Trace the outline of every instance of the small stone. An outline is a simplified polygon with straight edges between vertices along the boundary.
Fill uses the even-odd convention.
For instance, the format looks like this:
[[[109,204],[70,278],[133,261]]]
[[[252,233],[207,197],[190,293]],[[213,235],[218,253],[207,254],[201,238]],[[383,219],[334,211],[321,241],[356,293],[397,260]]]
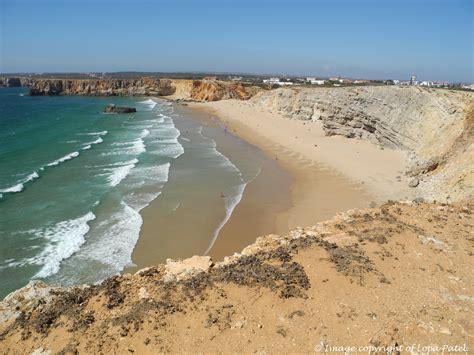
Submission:
[[[138,296],[140,300],[145,299],[149,299],[150,297],[150,296],[146,288],[144,287],[142,287],[139,289]]]
[[[244,325],[243,326],[243,322],[239,321],[235,323],[232,328],[235,329],[242,329]]]
[[[447,328],[445,327],[441,327],[440,331],[439,332],[439,333],[448,335],[452,335],[451,331]]]
[[[418,197],[416,198],[412,201],[416,204],[420,204],[424,202],[424,199],[422,197]]]
[[[409,183],[409,187],[414,188],[418,186],[419,184],[419,179],[417,178],[412,179]]]

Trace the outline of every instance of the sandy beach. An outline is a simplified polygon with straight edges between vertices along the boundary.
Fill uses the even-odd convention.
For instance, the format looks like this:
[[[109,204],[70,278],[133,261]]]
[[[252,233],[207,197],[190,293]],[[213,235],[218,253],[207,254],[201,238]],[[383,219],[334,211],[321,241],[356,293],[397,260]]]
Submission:
[[[261,149],[291,175],[291,207],[278,215],[276,227],[266,233],[284,233],[299,226],[311,225],[329,218],[339,212],[349,209],[367,207],[373,202],[378,203],[400,196],[407,199],[411,196],[406,179],[403,174],[406,169],[406,158],[404,152],[383,148],[369,142],[336,136],[330,137],[325,136],[320,124],[316,122],[306,122],[288,119],[276,112],[269,112],[247,101],[225,100],[225,101],[189,104],[193,108],[207,112],[222,122],[227,130]],[[223,229],[209,255],[219,258],[226,255],[234,248],[223,247],[230,239],[235,246],[235,252],[246,243],[236,243],[230,230],[239,228],[235,225],[245,225],[245,219],[239,217],[246,207],[245,200],[249,193],[244,195],[243,202],[238,206],[229,222]],[[271,184],[271,179],[266,182]]]
[[[407,167],[406,155],[402,151],[382,148],[375,144],[365,141],[337,136],[326,137],[319,122],[309,122],[289,119],[276,112],[267,111],[249,101],[226,100],[218,102],[194,103],[191,106],[209,111],[220,117],[233,133],[259,147],[269,154],[290,164],[297,159],[321,167],[330,169],[349,179],[352,183],[360,185],[378,201],[399,197],[410,197],[410,192],[403,174]],[[399,175],[401,182],[397,179]]]

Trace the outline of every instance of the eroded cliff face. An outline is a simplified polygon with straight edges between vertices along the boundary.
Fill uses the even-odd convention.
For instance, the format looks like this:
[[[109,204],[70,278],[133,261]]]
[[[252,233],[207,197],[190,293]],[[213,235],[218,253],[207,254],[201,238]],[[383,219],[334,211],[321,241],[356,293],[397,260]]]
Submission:
[[[230,99],[248,100],[260,90],[256,87],[248,87],[237,83],[221,81],[209,78],[201,80],[171,79],[167,79],[149,78],[146,77],[138,79],[44,79],[20,78],[0,78],[0,86],[10,87],[15,86],[30,86],[29,94],[33,96],[76,95],[109,96],[162,96],[177,100],[196,101],[214,101]]]
[[[254,95],[255,95],[258,89],[254,87],[245,87],[239,84],[228,82],[213,80],[205,80],[197,80],[192,83],[192,87],[190,93],[190,99],[198,101],[216,101],[230,99],[248,100]]]
[[[82,80],[76,79],[37,79],[32,82],[29,94],[32,96],[53,95],[84,95],[107,96],[164,96],[173,94],[175,89],[171,84],[171,80],[152,78],[142,78],[140,79],[127,80],[123,79],[86,79]]]
[[[371,141],[384,147],[402,149],[411,153],[412,167],[407,173],[415,178],[414,186],[417,180],[426,180],[422,187],[426,197],[456,199],[474,195],[474,134],[471,128],[474,102],[474,94],[467,92],[456,92],[448,90],[426,89],[411,87],[394,87],[368,86],[351,88],[280,89],[258,93],[251,101],[269,110],[278,111],[290,118],[315,121],[321,121],[324,130],[327,135],[339,135]]]

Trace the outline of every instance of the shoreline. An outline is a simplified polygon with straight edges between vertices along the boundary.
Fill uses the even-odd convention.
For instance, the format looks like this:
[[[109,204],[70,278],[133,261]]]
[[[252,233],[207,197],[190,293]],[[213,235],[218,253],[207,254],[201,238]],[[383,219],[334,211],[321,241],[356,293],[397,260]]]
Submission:
[[[132,260],[135,266],[125,268],[122,273],[134,272],[140,269],[166,262],[167,258],[182,259],[195,255],[209,254],[216,260],[237,252],[255,241],[258,236],[270,233],[286,232],[286,223],[282,228],[279,215],[290,208],[290,175],[262,151],[231,133],[224,130],[219,122],[205,112],[175,104],[175,112],[178,116],[176,124],[185,136],[189,133],[182,122],[190,122],[194,125],[206,127],[206,137],[216,142],[216,149],[234,164],[233,157],[237,156],[237,161],[242,160],[242,151],[247,152],[243,157],[249,154],[261,163],[258,174],[247,182],[239,202],[234,206],[221,206],[225,209],[218,215],[208,215],[207,221],[197,221],[191,209],[181,220],[177,225],[175,213],[164,214],[163,200],[159,197],[150,203],[141,213],[143,220],[140,236],[132,254]],[[186,164],[182,161],[176,161],[170,170],[170,183],[161,197],[167,199],[176,194],[176,189],[189,189],[190,185],[182,186],[183,183],[192,184],[192,179],[184,181],[179,176],[186,172],[182,169]],[[212,209],[213,205],[201,204],[195,200],[193,208]],[[183,156],[177,159],[190,159]],[[272,184],[267,183],[271,177]],[[281,193],[274,194],[275,189]],[[221,236],[225,234],[224,243]],[[233,207],[231,212],[226,208]],[[214,238],[213,233],[218,233]]]

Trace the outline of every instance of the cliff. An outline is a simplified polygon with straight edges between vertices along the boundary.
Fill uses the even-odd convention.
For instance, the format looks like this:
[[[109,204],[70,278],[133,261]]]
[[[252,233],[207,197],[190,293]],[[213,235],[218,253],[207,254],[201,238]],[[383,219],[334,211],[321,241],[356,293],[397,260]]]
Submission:
[[[32,82],[29,94],[32,96],[53,95],[83,95],[106,96],[163,96],[173,94],[175,89],[171,84],[171,80],[152,78],[142,78],[140,79],[125,80],[119,79],[86,79],[82,80],[76,79],[37,79]]]
[[[245,87],[242,85],[236,83],[203,79],[205,80],[197,80],[193,82],[190,94],[190,99],[197,101],[216,101],[230,99],[248,100],[257,93],[258,88],[254,87]]]
[[[253,86],[246,86],[237,83],[225,81],[221,81],[210,78],[205,78],[202,80],[180,80],[176,79],[172,80],[172,84],[175,89],[175,94],[167,96],[167,99],[178,101],[195,101],[202,102],[217,101],[231,99],[244,100],[248,100],[260,91],[260,88]]]
[[[29,95],[33,96],[56,95],[81,95],[104,96],[164,96],[173,100],[196,101],[214,101],[230,99],[248,100],[260,90],[256,87],[251,87],[231,82],[221,81],[211,78],[205,78],[201,80],[171,79],[162,79],[147,77],[135,79],[42,79],[21,77],[17,78],[6,78],[0,78],[0,87],[16,87],[23,86],[30,87]]]
[[[355,210],[340,214],[331,220],[308,228],[299,228],[284,236],[270,235],[257,239],[256,243],[222,262],[213,264],[209,257],[195,257],[144,269],[136,273],[113,277],[98,285],[86,286],[57,287],[35,282],[9,295],[0,304],[0,347],[3,353],[75,353],[228,352],[303,353],[329,351],[327,347],[347,345],[372,347],[371,353],[387,353],[386,347],[420,345],[441,346],[445,344],[464,346],[466,353],[474,344],[471,334],[473,329],[472,234],[474,227],[474,202],[449,204],[407,202],[387,203],[377,208]]]
[[[326,135],[341,135],[347,137],[368,140],[385,147],[404,150],[410,153],[412,167],[407,174],[413,176],[413,185],[417,186],[419,181],[427,180],[420,188],[425,189],[425,196],[429,198],[446,198],[457,199],[474,196],[474,147],[473,120],[474,94],[469,92],[457,92],[449,90],[423,89],[415,87],[374,86],[365,87],[298,89],[280,89],[258,93],[250,100],[253,104],[271,111],[277,111],[289,118],[321,123]]]

